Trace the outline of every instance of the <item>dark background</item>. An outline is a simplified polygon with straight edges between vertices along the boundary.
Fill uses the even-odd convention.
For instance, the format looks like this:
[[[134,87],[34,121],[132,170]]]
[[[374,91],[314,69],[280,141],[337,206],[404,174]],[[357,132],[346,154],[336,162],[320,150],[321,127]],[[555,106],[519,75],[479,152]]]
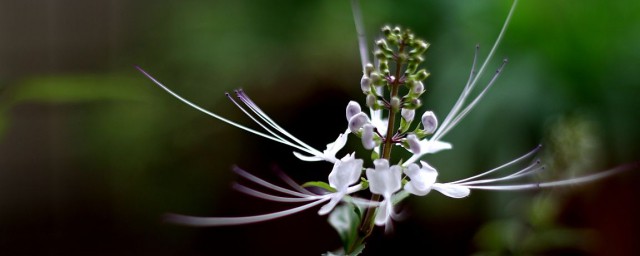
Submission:
[[[167,212],[207,216],[238,216],[265,213],[289,207],[252,198],[231,190],[231,184],[239,179],[230,169],[235,164],[267,180],[278,181],[272,169],[281,169],[297,181],[324,180],[331,168],[330,164],[299,162],[289,148],[243,132],[183,105],[156,87],[132,67],[138,64],[178,93],[212,111],[251,127],[252,123],[224,97],[224,92],[242,87],[274,119],[305,142],[321,150],[345,129],[344,108],[349,100],[365,101],[358,88],[361,71],[355,31],[349,1],[93,1],[71,0],[17,1],[0,1],[0,255],[314,255],[339,248],[339,238],[323,218],[313,210],[271,222],[236,227],[192,228],[162,223],[161,216]],[[440,171],[439,181],[456,180],[495,167],[543,144],[541,156],[550,170],[533,180],[552,180],[599,171],[638,160],[640,149],[640,102],[640,1],[525,1],[521,2],[488,74],[499,66],[501,57],[510,57],[505,72],[479,106],[444,139],[454,144],[454,149],[425,158]],[[400,207],[408,213],[408,219],[396,223],[393,235],[384,235],[380,228],[368,244],[365,255],[399,255],[413,251],[420,255],[516,254],[575,255],[640,255],[638,187],[638,169],[593,184],[541,191],[507,192],[474,192],[469,198],[454,200],[436,193],[410,199]],[[485,56],[498,33],[511,1],[373,1],[362,2],[367,32],[372,41],[383,24],[407,26],[431,43],[424,66],[433,74],[427,79],[424,106],[443,118],[454,103],[467,78],[476,43],[481,44],[480,56]],[[361,148],[355,139],[348,144],[351,150]]]

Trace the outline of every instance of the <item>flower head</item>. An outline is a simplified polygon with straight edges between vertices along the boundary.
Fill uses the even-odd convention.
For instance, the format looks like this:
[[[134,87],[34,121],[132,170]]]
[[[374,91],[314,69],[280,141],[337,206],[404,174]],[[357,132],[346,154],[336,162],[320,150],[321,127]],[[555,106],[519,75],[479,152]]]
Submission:
[[[366,174],[369,184],[371,193],[381,195],[384,197],[375,219],[375,225],[384,225],[388,224],[394,214],[391,198],[394,193],[401,189],[401,179],[402,169],[399,165],[389,166],[388,159],[378,159],[374,161],[375,169],[369,168],[366,170]]]
[[[515,0],[495,43],[483,63],[476,71],[478,46],[474,57],[469,78],[457,100],[441,123],[434,112],[428,110],[422,114],[418,125],[413,125],[417,110],[423,103],[420,98],[425,92],[424,80],[429,76],[429,72],[419,68],[429,44],[412,33],[399,27],[382,27],[383,38],[376,41],[375,66],[369,62],[369,53],[357,0],[352,0],[363,70],[359,85],[365,95],[369,114],[364,113],[356,101],[348,102],[345,112],[348,127],[332,142],[322,152],[303,142],[279,125],[265,113],[241,90],[235,91],[235,97],[227,93],[230,101],[259,126],[263,130],[257,130],[244,126],[204,109],[178,95],[140,68],[136,68],[161,88],[179,100],[196,109],[223,122],[251,133],[293,148],[296,157],[304,161],[325,161],[333,164],[326,181],[310,182],[300,185],[285,175],[280,176],[291,187],[283,187],[266,181],[239,168],[233,168],[241,177],[257,185],[259,189],[237,184],[233,188],[252,196],[275,202],[301,204],[282,211],[243,217],[199,217],[171,214],[166,219],[176,223],[198,226],[238,225],[270,220],[290,215],[321,205],[318,213],[322,216],[333,211],[340,202],[356,205],[355,210],[345,213],[358,215],[354,219],[360,223],[340,223],[340,227],[358,227],[357,232],[345,232],[363,237],[344,239],[355,243],[364,242],[374,225],[389,227],[392,219],[398,219],[393,205],[408,195],[424,196],[435,190],[450,198],[463,198],[469,196],[472,190],[518,190],[569,185],[593,181],[626,170],[637,167],[638,163],[582,177],[558,181],[506,184],[544,170],[541,161],[537,159],[520,169],[512,167],[532,158],[539,150],[541,146],[507,163],[477,175],[450,182],[438,182],[438,171],[422,159],[425,155],[453,148],[451,143],[442,141],[443,137],[456,126],[476,106],[496,80],[506,64],[506,59],[476,96],[469,100],[503,36],[516,5]],[[363,159],[357,158],[353,152],[341,158],[335,156],[345,146],[350,135],[360,137],[363,148],[371,152],[374,168],[365,168]],[[391,165],[393,146],[402,146],[412,154],[406,161]],[[374,196],[370,200],[362,199],[352,195],[367,187]],[[517,169],[501,176],[488,178],[488,176],[508,168]],[[320,187],[323,191],[319,193],[309,191],[308,186]],[[344,248],[361,248],[359,244],[350,244]],[[405,96],[400,95],[401,86],[404,90]]]

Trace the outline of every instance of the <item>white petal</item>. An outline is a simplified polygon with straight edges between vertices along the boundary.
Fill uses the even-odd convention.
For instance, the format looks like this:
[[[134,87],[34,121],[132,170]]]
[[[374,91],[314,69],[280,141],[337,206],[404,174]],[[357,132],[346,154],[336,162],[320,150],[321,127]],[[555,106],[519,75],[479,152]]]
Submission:
[[[405,185],[404,189],[408,192],[419,196],[423,196],[429,193],[432,187],[436,180],[438,174],[436,170],[425,162],[421,160],[422,168],[418,168],[418,164],[410,164],[405,170],[405,174],[410,177],[410,181]]]
[[[342,199],[342,198],[344,195],[344,193],[336,193],[332,195],[331,198],[330,202],[323,206],[322,206],[318,212],[319,215],[325,215],[332,211],[335,207]]]
[[[379,226],[383,226],[383,225],[387,224],[393,214],[393,206],[390,200],[389,199],[385,199],[381,204],[379,208],[378,209],[375,219],[375,224]]]
[[[404,189],[406,191],[410,193],[418,196],[422,196],[426,195],[431,191],[431,187],[425,188],[418,188],[416,187],[417,183],[413,182],[409,182],[405,184]]]
[[[409,150],[414,154],[420,154],[421,150],[421,147],[420,142],[417,137],[413,134],[409,134],[406,138],[407,142],[409,145]]]
[[[451,143],[439,141],[424,140],[422,141],[421,142],[421,154],[431,154],[436,153],[443,150],[451,149],[452,147]]]
[[[415,110],[413,109],[404,109],[404,107],[401,111],[401,114],[403,118],[404,119],[408,122],[411,122],[414,118],[415,114]]]
[[[345,134],[341,133],[335,141],[331,143],[327,144],[327,149],[322,153],[324,153],[326,158],[335,158],[335,154],[345,146],[347,141],[348,137],[346,133]]]
[[[460,185],[453,184],[449,184],[435,183],[432,187],[433,187],[433,189],[438,191],[444,195],[449,197],[456,198],[463,198],[469,195],[470,193],[470,189],[464,186]]]
[[[370,124],[366,124],[361,128],[363,128],[362,135],[362,139],[363,147],[368,150],[372,149],[376,146],[376,142],[374,140],[374,126]]]
[[[398,191],[401,187],[401,180],[402,168],[396,165],[389,167],[387,159],[378,159],[374,161],[375,169],[368,168],[366,171],[366,175],[369,182],[369,187],[371,192],[375,194],[386,195],[390,195]]]
[[[424,127],[425,132],[431,134],[435,132],[437,128],[438,124],[437,118],[436,118],[435,114],[431,111],[426,111],[422,116],[421,120]]]
[[[352,133],[355,133],[366,124],[370,122],[368,117],[365,113],[361,112],[357,114],[350,118],[349,123],[349,128]]]
[[[335,163],[333,169],[329,175],[328,179],[330,185],[340,191],[346,191],[347,187],[352,184],[358,181],[360,177],[363,164],[363,159],[354,159],[352,155],[350,155]]]
[[[361,109],[360,105],[356,102],[354,101],[350,101],[347,106],[346,111],[346,117],[348,122],[351,118],[352,117],[361,112],[362,112]]]

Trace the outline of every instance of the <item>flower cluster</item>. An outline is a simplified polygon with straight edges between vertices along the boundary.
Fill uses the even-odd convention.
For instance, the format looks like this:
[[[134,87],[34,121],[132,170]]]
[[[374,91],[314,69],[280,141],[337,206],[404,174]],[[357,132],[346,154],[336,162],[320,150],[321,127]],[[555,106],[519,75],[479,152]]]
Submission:
[[[258,198],[278,202],[302,204],[283,211],[244,217],[197,217],[173,214],[167,216],[169,221],[194,226],[216,226],[246,224],[279,218],[321,205],[317,214],[325,215],[336,211],[338,204],[351,205],[358,208],[358,231],[350,234],[361,237],[349,240],[351,244],[345,243],[345,252],[353,252],[368,236],[373,225],[389,227],[397,215],[394,208],[397,203],[409,195],[424,196],[434,190],[453,199],[467,197],[473,189],[496,190],[516,190],[565,185],[590,181],[609,175],[612,171],[575,179],[541,183],[499,184],[533,174],[544,169],[539,160],[532,159],[540,147],[496,168],[468,178],[450,182],[438,182],[438,170],[422,159],[424,155],[451,149],[453,144],[440,140],[453,128],[475,107],[497,79],[506,63],[506,59],[483,88],[476,89],[479,80],[491,60],[508,24],[515,7],[515,2],[489,54],[481,65],[477,67],[478,46],[471,67],[469,78],[457,100],[441,123],[432,111],[419,112],[423,103],[420,97],[427,91],[424,83],[430,73],[420,68],[429,45],[426,41],[418,38],[410,31],[399,27],[383,26],[382,37],[375,42],[374,61],[369,63],[369,53],[364,37],[357,1],[353,1],[356,26],[358,30],[363,73],[359,83],[369,112],[363,112],[361,105],[355,101],[348,102],[345,110],[347,128],[321,151],[303,142],[280,126],[257,106],[243,90],[235,90],[235,95],[227,94],[230,101],[261,127],[262,131],[251,129],[208,111],[178,95],[140,68],[139,70],[161,88],[181,101],[202,112],[233,126],[293,148],[296,157],[304,161],[324,161],[333,165],[326,181],[315,181],[299,185],[286,176],[281,177],[291,187],[283,187],[270,183],[236,167],[234,169],[239,175],[261,187],[262,191],[241,185],[234,185],[237,190]],[[348,139],[360,139],[364,149],[369,152],[374,166],[364,166],[364,159],[353,152],[340,155]],[[486,178],[491,174],[525,161],[531,161],[526,167],[498,178]],[[395,146],[404,149],[412,156],[403,161],[394,159],[392,151]],[[366,199],[354,195],[367,189],[373,197]],[[309,186],[320,187],[322,192],[311,192]]]

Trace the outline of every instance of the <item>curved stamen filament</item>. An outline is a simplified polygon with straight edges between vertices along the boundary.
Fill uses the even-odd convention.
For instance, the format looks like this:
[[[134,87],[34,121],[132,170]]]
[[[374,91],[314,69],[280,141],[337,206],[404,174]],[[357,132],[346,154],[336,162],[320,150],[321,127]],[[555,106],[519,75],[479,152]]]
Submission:
[[[540,150],[542,146],[538,145],[535,149],[513,160],[495,168],[477,175],[471,177],[456,181],[452,182],[449,182],[449,184],[457,184],[472,180],[482,177],[495,172],[502,169],[517,163],[523,160],[528,158],[539,151]]]
[[[464,186],[470,189],[493,190],[523,190],[544,188],[565,186],[570,185],[575,185],[582,184],[598,180],[604,178],[609,177],[622,172],[634,169],[640,168],[640,162],[636,162],[634,163],[628,164],[615,167],[606,171],[580,177],[556,181],[535,183],[522,184],[508,185],[490,185],[486,186],[482,185],[476,186]]]
[[[322,155],[322,152],[317,150],[303,142],[288,132],[280,126],[274,121],[253,102],[246,94],[243,90],[236,90],[236,93],[239,99],[251,110],[256,114],[269,125],[274,128],[278,131],[303,147],[307,149],[305,152],[309,152],[310,154],[317,155]]]
[[[330,196],[317,201],[287,210],[266,214],[242,217],[200,217],[175,214],[166,214],[164,219],[169,222],[185,225],[194,226],[223,226],[247,224],[271,220],[294,214],[305,210],[320,204],[330,199]]]
[[[270,183],[259,178],[235,166],[234,166],[233,170],[241,176],[255,183],[263,186],[270,189],[293,196],[298,197],[307,197],[310,195],[305,194],[278,186]]]

